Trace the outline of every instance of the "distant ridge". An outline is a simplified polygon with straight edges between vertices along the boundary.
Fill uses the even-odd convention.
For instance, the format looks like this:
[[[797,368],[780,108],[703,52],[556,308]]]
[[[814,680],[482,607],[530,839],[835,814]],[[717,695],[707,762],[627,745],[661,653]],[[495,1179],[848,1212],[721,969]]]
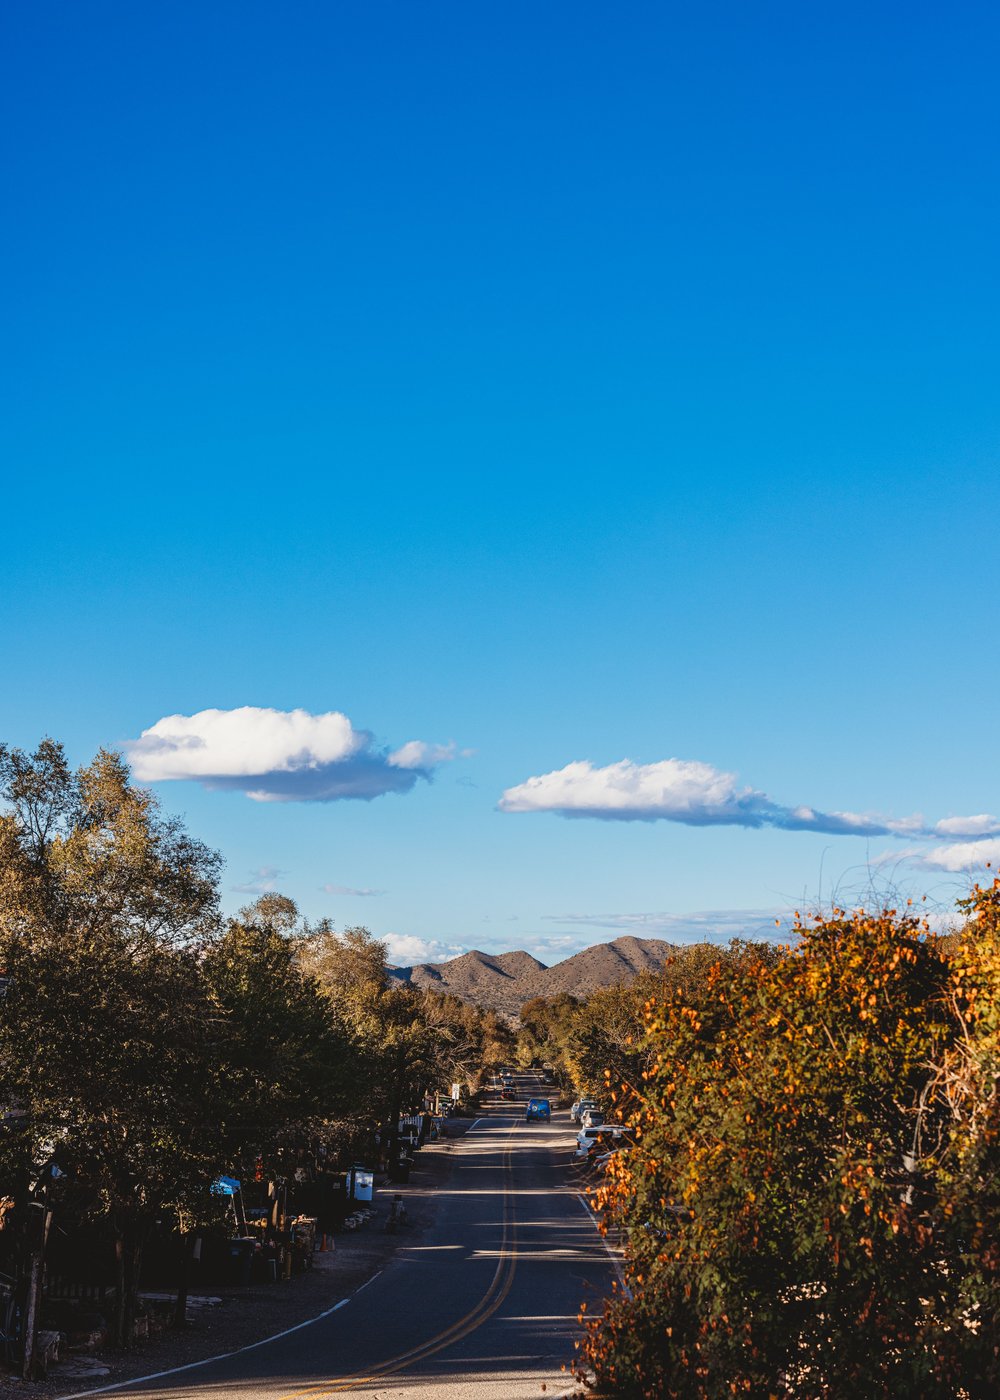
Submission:
[[[677,946],[658,939],[642,939],[628,934],[609,943],[596,944],[548,968],[523,949],[492,956],[476,949],[443,963],[419,963],[411,967],[391,969],[394,976],[416,986],[457,996],[467,1001],[515,1017],[523,1003],[537,996],[552,996],[565,993],[582,998],[603,987],[630,981],[641,972],[659,970],[678,950]]]
[[[586,996],[599,988],[630,981],[641,972],[660,970],[666,961],[679,950],[676,946],[657,939],[643,939],[627,934],[609,943],[593,945],[538,974],[532,995],[553,996],[565,991],[577,997]]]

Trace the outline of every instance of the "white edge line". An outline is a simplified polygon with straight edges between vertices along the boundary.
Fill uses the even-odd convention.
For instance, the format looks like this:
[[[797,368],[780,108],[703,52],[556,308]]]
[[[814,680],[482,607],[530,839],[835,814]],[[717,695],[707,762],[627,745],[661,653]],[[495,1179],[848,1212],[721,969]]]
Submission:
[[[382,1274],[383,1270],[380,1269],[356,1289],[355,1292],[336,1306],[339,1307],[349,1301],[366,1288],[372,1283]]]
[[[602,1244],[610,1259],[622,1288],[627,1297],[631,1297],[620,1262],[608,1243],[606,1237],[601,1233],[595,1217],[583,1194],[577,1191],[575,1195],[598,1234]]]
[[[467,1131],[467,1133],[471,1133],[481,1122],[486,1121],[482,1118],[477,1118],[470,1127]]]
[[[58,1397],[57,1400],[80,1400],[80,1397],[102,1394],[121,1390],[174,1374],[178,1374],[230,1358],[269,1344],[323,1320],[345,1306],[384,1271],[380,1270],[357,1288],[355,1292],[314,1317],[267,1337],[225,1353],[219,1354],[196,1361],[143,1376],[119,1381],[106,1385]]]

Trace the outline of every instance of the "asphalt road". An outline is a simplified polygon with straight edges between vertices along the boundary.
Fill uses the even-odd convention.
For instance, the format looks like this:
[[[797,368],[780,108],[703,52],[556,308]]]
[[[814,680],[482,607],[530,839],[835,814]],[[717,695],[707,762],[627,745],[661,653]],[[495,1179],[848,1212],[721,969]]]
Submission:
[[[580,1196],[570,1162],[575,1131],[566,1112],[555,1115],[551,1124],[524,1123],[524,1097],[545,1090],[528,1076],[520,1076],[515,1103],[499,1103],[454,1146],[455,1160],[435,1224],[410,1246],[404,1241],[384,1272],[328,1316],[285,1337],[176,1375],[124,1385],[114,1392],[131,1397],[154,1393],[158,1400],[318,1400],[327,1395],[350,1394],[361,1400],[391,1400],[418,1395],[443,1400],[515,1400],[572,1393],[571,1370],[581,1300],[593,1311],[610,1290],[614,1266]]]

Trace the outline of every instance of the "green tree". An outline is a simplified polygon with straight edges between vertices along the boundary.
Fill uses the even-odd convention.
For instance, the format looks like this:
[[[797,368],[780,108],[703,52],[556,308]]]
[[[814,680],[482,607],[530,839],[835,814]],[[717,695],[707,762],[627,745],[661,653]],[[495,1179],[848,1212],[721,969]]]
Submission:
[[[385,944],[373,937],[368,930],[357,926],[338,933],[326,922],[309,931],[297,950],[301,965],[313,976],[328,1001],[331,1015],[352,1044],[361,1092],[359,1108],[372,1125],[380,1126],[383,1148],[391,1158],[396,1150],[400,1114],[419,1100],[433,1074],[435,1037],[422,1014],[421,993],[390,975]]]
[[[582,1004],[579,999],[568,993],[560,993],[552,997],[535,997],[521,1005],[517,1056],[521,1063],[529,1064],[536,1059],[552,1063],[563,1088],[575,1087],[576,1073],[571,1061],[571,1052],[574,1042],[577,1016]]]
[[[511,1028],[493,1011],[468,1003],[453,995],[440,993],[427,989],[420,994],[419,1016],[432,1033],[430,1070],[439,1087],[454,1082],[464,1083],[471,1092],[479,1088],[484,1068],[501,1063],[511,1056],[515,1039]]]
[[[201,968],[213,1017],[218,1058],[217,1091],[219,1124],[229,1168],[251,1174],[259,1157],[270,1172],[279,1170],[281,1153],[307,1122],[327,1120],[347,1111],[358,1083],[352,1042],[335,1021],[318,981],[301,967],[294,935],[298,920],[296,905],[288,898],[269,893],[228,922],[224,933],[206,952]]]
[[[617,984],[594,992],[579,1009],[574,1021],[573,1038],[567,1054],[576,1086],[622,1107],[633,1093],[650,1060],[650,1052],[644,1046],[644,1010],[651,992],[648,977],[641,977],[628,984]]]
[[[161,1210],[202,1189],[215,1163],[216,1142],[204,1126],[211,1120],[208,1022],[198,966],[198,951],[215,926],[218,857],[187,835],[179,822],[163,818],[151,794],[132,785],[120,756],[102,750],[91,765],[72,773],[60,746],[46,739],[32,755],[0,748],[0,794],[8,809],[0,819],[0,957],[10,981],[0,1024],[0,1098],[19,1113],[20,1132],[0,1138],[0,1169],[16,1193],[23,1190],[26,1174],[55,1155],[76,1195],[89,1195],[113,1226],[119,1271],[115,1336],[120,1345],[130,1344],[141,1253],[150,1225]]]

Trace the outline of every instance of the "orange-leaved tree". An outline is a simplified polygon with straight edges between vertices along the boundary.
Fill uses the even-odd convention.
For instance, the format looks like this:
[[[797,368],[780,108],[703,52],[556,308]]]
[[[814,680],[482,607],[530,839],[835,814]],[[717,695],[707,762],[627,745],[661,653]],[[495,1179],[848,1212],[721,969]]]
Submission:
[[[598,1194],[605,1228],[624,1235],[626,1286],[588,1326],[579,1369],[605,1393],[624,1397],[821,1396],[977,1396],[997,1393],[1000,1302],[1000,1174],[997,1081],[1000,1060],[1000,894],[996,885],[967,901],[968,923],[956,947],[945,948],[910,912],[844,913],[800,927],[798,944],[779,958],[721,960],[699,988],[688,986],[648,1008],[646,1047],[653,1058],[633,1115],[638,1144],[613,1160]]]

